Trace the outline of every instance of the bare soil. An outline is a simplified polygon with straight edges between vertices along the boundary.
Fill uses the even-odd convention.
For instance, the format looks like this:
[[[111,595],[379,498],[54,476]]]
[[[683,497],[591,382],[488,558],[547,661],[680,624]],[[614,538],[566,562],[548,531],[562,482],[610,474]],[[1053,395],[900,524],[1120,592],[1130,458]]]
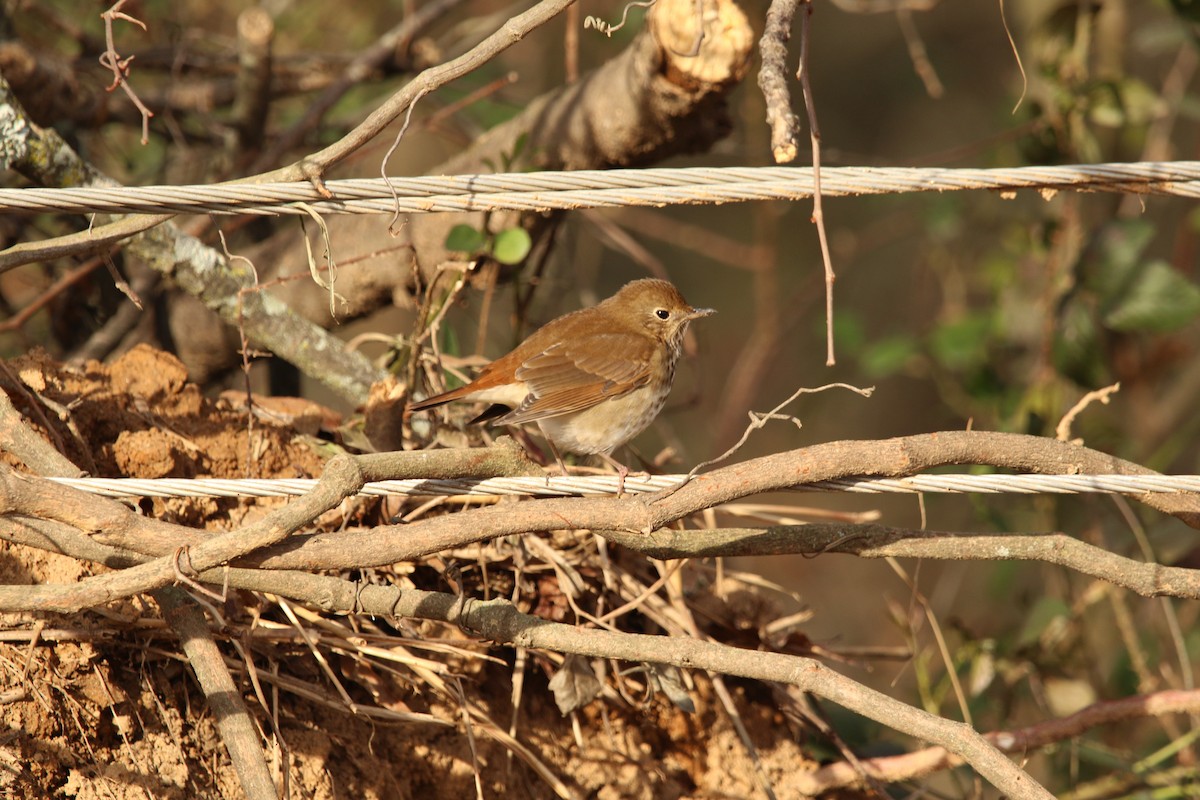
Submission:
[[[556,665],[543,653],[519,662],[515,651],[474,642],[447,626],[396,620],[328,618],[309,611],[293,625],[274,599],[240,592],[212,610],[222,616],[213,629],[260,730],[276,778],[292,798],[459,798],[475,796],[477,776],[484,796],[556,797],[553,785],[480,722],[466,725],[457,691],[501,732],[509,731],[575,796],[603,798],[764,797],[752,759],[704,676],[694,675],[696,714],[682,712],[664,696],[624,698],[612,691],[570,718],[561,715],[546,684]],[[0,798],[234,798],[243,796],[210,712],[173,635],[152,598],[138,597],[77,615],[9,614],[0,619]],[[7,362],[8,382],[18,379],[24,390],[9,393],[22,414],[77,465],[94,475],[141,477],[301,477],[318,475],[329,441],[311,433],[329,422],[329,413],[298,400],[269,420],[257,414],[252,425],[236,402],[206,398],[174,357],[142,346],[109,365],[65,366],[37,353]],[[767,687],[733,682],[734,701],[778,797],[796,797],[790,777],[811,766],[796,730],[776,710]],[[9,584],[70,583],[105,569],[51,553],[0,542],[0,580]],[[145,513],[197,528],[229,529],[277,501],[143,500],[138,505]],[[358,633],[388,653],[385,659],[348,645],[319,647],[320,661],[305,643],[300,629],[327,631],[323,624]],[[552,572],[523,603],[536,613],[561,616]],[[361,503],[335,524],[368,525],[383,519],[379,502]],[[424,680],[409,658],[445,664],[447,692]],[[428,564],[399,565],[383,578],[418,582],[437,572]],[[452,725],[406,724],[386,720],[386,712],[428,712]],[[513,677],[516,663],[524,663],[524,680],[514,726]],[[372,716],[350,713],[346,699],[383,712]],[[251,680],[248,660],[258,669],[258,684]]]

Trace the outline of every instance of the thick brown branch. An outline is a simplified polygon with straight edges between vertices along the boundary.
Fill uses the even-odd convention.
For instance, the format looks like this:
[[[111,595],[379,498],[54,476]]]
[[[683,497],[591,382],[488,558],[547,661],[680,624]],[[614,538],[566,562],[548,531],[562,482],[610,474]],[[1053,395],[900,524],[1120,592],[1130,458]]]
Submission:
[[[442,550],[513,534],[562,529],[617,530],[647,534],[698,511],[752,495],[850,476],[902,477],[943,465],[985,464],[1019,471],[1052,474],[1155,474],[1146,468],[1090,449],[1042,438],[1015,434],[955,431],[877,441],[850,441],[834,442],[754,459],[699,476],[677,491],[623,499],[605,498],[550,499],[513,506],[481,508],[400,526],[381,526],[366,533],[295,537],[284,546],[267,549],[255,557],[256,563],[274,569],[322,569],[388,564],[417,558]],[[1200,499],[1186,495],[1154,495],[1136,498],[1147,505],[1174,516],[1192,527],[1200,527]]]
[[[527,452],[509,436],[500,436],[491,447],[463,448],[417,451],[400,451],[356,456],[355,460],[366,481],[374,481],[398,479],[477,479],[539,475],[544,474],[542,469],[529,458]]]
[[[1142,562],[1116,555],[1062,533],[993,534],[920,531],[870,524],[811,524],[758,528],[703,530],[660,529],[649,536],[619,531],[600,531],[606,539],[653,558],[666,559],[696,557],[844,553],[869,558],[909,557],[948,560],[1027,560],[1059,565],[1130,590],[1147,597],[1160,596],[1200,599],[1200,571]]]
[[[673,493],[627,498],[550,499],[470,510],[402,525],[380,526],[364,532],[299,536],[255,554],[245,562],[273,569],[346,569],[388,564],[506,535],[560,529],[584,529],[633,533],[650,549],[674,535],[660,529],[695,512],[755,494],[854,475],[900,477],[946,464],[986,464],[1023,471],[1057,474],[1099,473],[1153,474],[1147,469],[1086,448],[1031,436],[978,432],[950,432],[880,441],[836,442],[759,458],[702,475]],[[195,532],[138,517],[122,505],[13,476],[1,487],[7,491],[2,508],[7,512],[58,520],[95,533],[97,541],[158,557],[195,542]],[[480,475],[510,468],[523,475],[528,466],[523,461],[482,449],[459,451],[440,464],[428,453],[400,453],[360,458],[356,464],[367,480],[412,476],[425,468],[427,476],[443,476],[454,459],[466,459]],[[1122,573],[1102,576],[1148,593],[1191,594],[1195,583],[1160,568],[1112,562]],[[1191,496],[1147,495],[1139,499],[1194,526],[1200,522],[1200,502]],[[895,542],[885,546],[929,556],[957,557],[958,543],[952,538]],[[1066,543],[1046,543],[1044,559],[1087,570],[1091,551]],[[1036,544],[1012,541],[1012,557],[1035,557]],[[684,546],[680,551],[654,550],[659,557],[681,557],[695,553]],[[777,545],[767,532],[757,544],[769,553]],[[841,547],[854,548],[854,540],[841,540]]]
[[[766,103],[767,121],[770,128],[772,151],[775,162],[779,164],[789,163],[796,158],[798,151],[799,119],[792,109],[790,93],[787,81],[787,46],[794,16],[799,0],[772,0],[766,16],[764,31],[759,43],[761,62],[758,83]]]
[[[0,450],[13,454],[31,469],[41,475],[67,477],[77,477],[83,474],[81,470],[57,450],[25,423],[6,392],[0,387]]]

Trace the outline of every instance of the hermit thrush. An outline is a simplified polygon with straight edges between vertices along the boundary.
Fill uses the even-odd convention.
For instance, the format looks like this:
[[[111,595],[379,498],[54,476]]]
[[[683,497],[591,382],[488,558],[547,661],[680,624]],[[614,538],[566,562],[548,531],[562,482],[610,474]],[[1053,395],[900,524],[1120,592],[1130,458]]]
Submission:
[[[541,327],[508,354],[490,363],[475,380],[464,386],[415,403],[410,407],[414,412],[458,400],[482,401],[493,404],[471,422],[491,420],[496,424],[536,423],[558,456],[558,448],[578,454],[606,455],[644,430],[659,413],[670,391],[684,336],[690,321],[713,314],[714,310],[692,308],[673,285],[663,280],[643,279],[628,283],[616,294],[593,307],[566,314]],[[619,464],[622,481],[629,470]]]

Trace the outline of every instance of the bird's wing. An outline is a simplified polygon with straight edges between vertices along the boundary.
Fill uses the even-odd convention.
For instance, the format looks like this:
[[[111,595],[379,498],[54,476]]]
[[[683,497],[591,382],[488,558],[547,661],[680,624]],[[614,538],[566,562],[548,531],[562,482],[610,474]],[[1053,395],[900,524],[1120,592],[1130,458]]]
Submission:
[[[530,392],[520,406],[496,421],[503,424],[521,424],[580,411],[607,400],[618,397],[649,383],[654,342],[646,337],[625,333],[611,333],[591,336],[581,342],[559,342],[528,358],[517,368],[515,376],[526,383]]]

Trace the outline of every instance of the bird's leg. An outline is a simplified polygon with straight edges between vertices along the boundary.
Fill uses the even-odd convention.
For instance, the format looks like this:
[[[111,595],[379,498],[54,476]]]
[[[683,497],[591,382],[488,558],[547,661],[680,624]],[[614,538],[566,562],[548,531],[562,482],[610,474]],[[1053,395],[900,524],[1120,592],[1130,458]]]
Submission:
[[[597,454],[611,466],[617,469],[618,477],[618,489],[617,494],[618,498],[623,497],[626,478],[631,474],[629,467],[618,461],[608,453]],[[642,471],[633,474],[637,477],[648,477],[649,473]]]
[[[566,465],[553,441],[548,436],[546,440],[552,452],[561,471],[562,476],[565,477],[569,475]],[[549,485],[549,477],[547,474],[547,485]]]
[[[625,481],[629,473],[629,470],[627,466],[623,464],[618,464],[618,483],[617,498],[620,499],[624,494]]]

